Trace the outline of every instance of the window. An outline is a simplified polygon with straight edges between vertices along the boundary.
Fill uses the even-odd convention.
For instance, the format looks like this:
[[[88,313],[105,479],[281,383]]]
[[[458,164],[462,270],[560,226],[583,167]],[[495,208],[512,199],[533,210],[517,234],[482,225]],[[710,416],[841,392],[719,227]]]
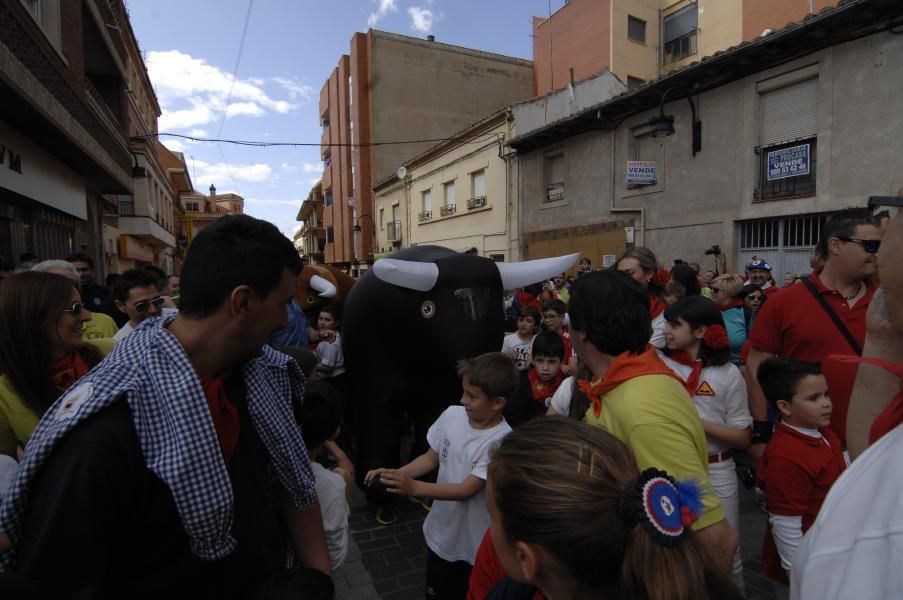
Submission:
[[[643,79],[631,76],[627,76],[627,83],[628,89],[633,89],[641,86],[645,84],[645,82]]]
[[[385,228],[384,225],[384,220],[385,214],[384,208],[380,208],[379,211],[379,229],[382,230]]]
[[[475,171],[471,176],[472,188],[472,197],[475,198],[486,197],[485,184],[485,170]]]
[[[426,190],[421,193],[421,198],[422,202],[421,203],[423,211],[431,211],[431,190]]]
[[[548,155],[545,158],[546,196],[543,201],[550,202],[563,201],[565,198],[565,172],[564,155],[561,151],[557,153]]]
[[[505,258],[504,254],[490,254],[489,258],[495,262],[504,262]]]
[[[328,191],[324,193],[323,199],[323,203],[324,207],[328,207],[332,205],[333,201],[333,196],[331,191]]]
[[[353,95],[352,90],[353,92],[352,81],[352,77],[348,75],[348,94],[349,102],[348,100],[349,107],[353,105]]]
[[[326,231],[326,243],[334,243],[334,228],[332,227],[328,227]]]
[[[455,181],[451,181],[443,184],[443,192],[444,196],[443,205],[440,210],[441,216],[446,216],[456,212]]]
[[[628,38],[633,41],[645,44],[646,38],[646,22],[633,16],[628,15]]]
[[[817,159],[817,138],[818,78],[810,78],[790,85],[760,93],[761,120],[759,158],[759,185],[754,194],[756,199],[771,199],[814,195],[816,191]]]
[[[399,204],[393,204],[392,207],[392,221],[394,222],[399,220],[398,211],[399,213]]]
[[[697,50],[698,8],[695,2],[663,18],[663,64],[669,64],[695,54]]]

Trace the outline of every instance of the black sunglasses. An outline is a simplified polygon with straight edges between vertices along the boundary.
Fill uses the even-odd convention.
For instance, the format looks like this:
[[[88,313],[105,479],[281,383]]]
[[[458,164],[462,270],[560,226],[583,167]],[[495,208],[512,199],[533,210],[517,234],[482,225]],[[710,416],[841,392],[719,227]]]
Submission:
[[[75,302],[68,308],[64,309],[64,312],[68,312],[77,317],[81,313],[84,308],[84,304],[81,302]]]
[[[863,247],[864,251],[870,254],[874,254],[878,252],[881,242],[880,240],[865,240],[853,238],[836,236],[838,240],[860,244]]]
[[[721,291],[721,288],[711,287],[710,288],[713,294],[715,294]]]
[[[138,302],[134,304],[134,309],[140,314],[144,314],[149,308],[152,303],[157,309],[161,308],[165,301],[165,300],[162,296],[158,296],[158,297],[151,299]]]
[[[747,296],[747,299],[751,301],[762,301],[764,297],[763,296],[755,295],[749,295],[751,296]]]

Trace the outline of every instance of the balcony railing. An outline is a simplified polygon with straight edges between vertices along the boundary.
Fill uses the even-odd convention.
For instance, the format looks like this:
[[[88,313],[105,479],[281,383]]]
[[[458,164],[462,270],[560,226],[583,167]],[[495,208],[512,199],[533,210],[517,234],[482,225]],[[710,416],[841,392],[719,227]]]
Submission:
[[[467,206],[468,210],[479,208],[486,206],[486,196],[480,196],[471,199],[467,201]]]
[[[428,221],[432,219],[432,212],[430,211],[423,211],[418,214],[419,223],[420,222]]]
[[[440,216],[447,216],[456,213],[456,204],[448,204],[440,207]]]
[[[392,221],[387,223],[386,230],[387,228],[387,238],[389,242],[400,242],[402,237],[401,222],[399,221]]]

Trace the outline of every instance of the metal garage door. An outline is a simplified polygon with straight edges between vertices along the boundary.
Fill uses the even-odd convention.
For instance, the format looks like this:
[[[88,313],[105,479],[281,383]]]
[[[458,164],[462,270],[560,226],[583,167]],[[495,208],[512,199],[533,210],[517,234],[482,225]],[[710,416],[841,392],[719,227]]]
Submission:
[[[739,238],[737,261],[735,266],[738,272],[743,272],[746,264],[755,257],[765,260],[771,264],[773,276],[780,286],[785,273],[805,274],[810,272],[809,257],[819,239],[828,214],[819,214],[741,222],[737,223]]]

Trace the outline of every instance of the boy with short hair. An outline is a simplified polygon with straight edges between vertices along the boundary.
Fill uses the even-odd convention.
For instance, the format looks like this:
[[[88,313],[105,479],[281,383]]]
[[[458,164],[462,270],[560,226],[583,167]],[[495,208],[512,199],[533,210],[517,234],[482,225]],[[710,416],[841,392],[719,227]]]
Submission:
[[[846,467],[840,440],[829,427],[832,409],[826,380],[818,364],[785,357],[776,357],[765,360],[759,368],[757,377],[765,396],[781,417],[757,467],[757,484],[765,493],[765,505],[770,517],[763,547],[763,570],[768,577],[785,584],[789,582],[789,572],[797,548],[805,532],[811,527],[830,488]]]
[[[562,373],[566,376],[572,375],[576,372],[577,366],[577,356],[573,349],[570,339],[570,335],[564,328],[567,309],[565,302],[559,299],[554,299],[544,303],[542,313],[542,322],[543,330],[558,334],[562,338],[564,355],[561,367]]]
[[[504,407],[517,391],[519,375],[510,358],[498,351],[458,361],[458,373],[462,380],[463,393],[460,406],[450,406],[430,428],[427,435],[429,450],[398,470],[379,468],[366,473],[365,484],[370,485],[377,481],[385,485],[390,493],[435,499],[432,508],[423,525],[423,532],[428,548],[426,598],[463,598],[467,592],[468,580],[479,544],[490,523],[483,492],[492,451],[511,430],[503,416]],[[437,483],[428,483],[414,479],[438,468]]]
[[[316,489],[321,511],[328,552],[333,569],[337,569],[344,562],[348,548],[348,521],[350,510],[348,501],[354,476],[354,465],[334,441],[339,434],[342,417],[342,406],[337,391],[324,381],[309,381],[306,386],[303,405],[297,410],[296,419],[300,424],[316,482]],[[314,460],[324,448],[337,462],[336,468],[330,470]]]
[[[559,334],[548,331],[544,331],[536,336],[533,343],[532,365],[528,370],[520,373],[520,385],[513,401],[505,405],[504,416],[509,425],[514,429],[538,416],[546,414],[549,401],[563,380],[562,370],[565,348],[562,338]]]
[[[540,312],[532,307],[522,307],[517,320],[517,331],[506,336],[503,341],[501,352],[510,357],[519,371],[525,371],[529,368],[531,360],[530,356],[533,341],[541,321]]]

